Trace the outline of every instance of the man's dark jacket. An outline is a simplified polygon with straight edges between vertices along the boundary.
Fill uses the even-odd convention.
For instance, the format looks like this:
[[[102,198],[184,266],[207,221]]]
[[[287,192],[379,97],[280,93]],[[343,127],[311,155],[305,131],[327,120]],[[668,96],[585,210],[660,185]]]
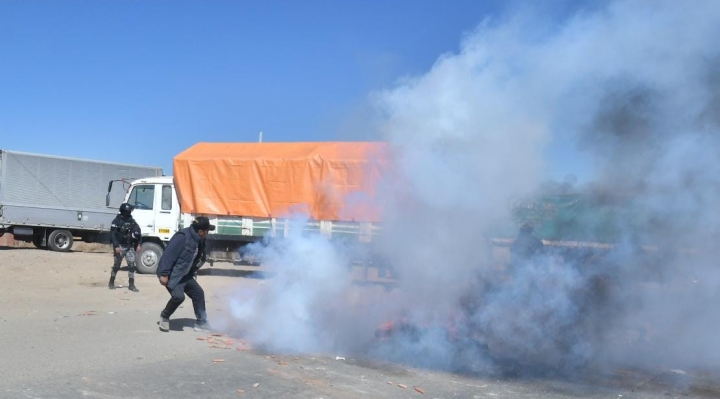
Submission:
[[[171,239],[163,253],[158,266],[157,273],[158,277],[165,276],[169,276],[167,288],[171,290],[186,276],[193,275],[202,264],[205,257],[203,241],[193,227],[188,227],[178,231]]]

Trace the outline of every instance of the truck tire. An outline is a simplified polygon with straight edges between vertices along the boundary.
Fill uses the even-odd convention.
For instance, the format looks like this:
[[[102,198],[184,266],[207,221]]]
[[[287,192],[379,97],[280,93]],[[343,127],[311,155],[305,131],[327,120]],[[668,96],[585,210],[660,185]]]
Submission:
[[[72,233],[66,230],[53,230],[49,235],[47,241],[48,246],[51,250],[59,252],[68,252],[72,247],[74,242],[74,238]]]
[[[151,242],[142,243],[141,251],[136,257],[136,270],[141,274],[154,274],[156,273],[160,258],[163,252],[163,248],[159,245]]]

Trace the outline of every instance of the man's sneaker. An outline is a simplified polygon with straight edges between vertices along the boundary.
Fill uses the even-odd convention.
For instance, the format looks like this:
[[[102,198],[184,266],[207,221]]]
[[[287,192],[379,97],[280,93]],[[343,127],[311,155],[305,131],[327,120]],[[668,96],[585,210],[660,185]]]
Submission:
[[[127,288],[131,291],[135,292],[139,292],[139,290],[135,285],[131,285]]]
[[[168,332],[169,330],[169,318],[167,318],[161,317],[161,320],[157,322],[161,331]]]
[[[213,332],[213,330],[209,323],[206,322],[201,324],[196,323],[194,327],[194,331],[199,332]]]
[[[111,283],[108,283],[108,288],[112,290],[116,288],[113,282],[109,282]]]

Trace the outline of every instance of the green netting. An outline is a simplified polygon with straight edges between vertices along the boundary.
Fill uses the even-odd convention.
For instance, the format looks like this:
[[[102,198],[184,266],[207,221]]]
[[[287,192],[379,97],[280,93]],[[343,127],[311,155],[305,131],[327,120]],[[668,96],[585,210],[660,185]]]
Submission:
[[[534,227],[535,235],[545,240],[564,240],[600,242],[610,243],[616,242],[634,231],[641,225],[640,220],[646,216],[629,200],[618,201],[577,195],[556,195],[516,201],[512,208],[512,227],[516,233],[519,226],[525,223],[529,223]],[[503,233],[507,234],[508,225]]]

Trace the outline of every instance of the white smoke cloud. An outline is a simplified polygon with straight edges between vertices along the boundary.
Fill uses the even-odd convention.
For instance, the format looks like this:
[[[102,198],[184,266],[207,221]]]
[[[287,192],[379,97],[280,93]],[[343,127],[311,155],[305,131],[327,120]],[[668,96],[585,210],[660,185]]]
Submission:
[[[464,39],[459,53],[442,55],[425,75],[402,79],[396,86],[371,96],[382,118],[379,134],[392,145],[400,181],[383,185],[384,230],[372,249],[389,262],[399,279],[399,287],[391,292],[352,285],[350,260],[357,249],[332,245],[321,237],[295,233],[283,243],[255,249],[279,271],[258,296],[235,303],[236,316],[247,325],[251,340],[282,351],[367,350],[375,356],[445,367],[482,367],[507,360],[522,364],[571,368],[592,361],[648,364],[658,361],[720,367],[720,347],[712,334],[720,325],[720,319],[711,312],[720,284],[720,276],[714,270],[714,253],[686,258],[660,253],[649,269],[640,264],[638,248],[624,245],[592,264],[578,258],[545,257],[506,277],[489,268],[487,240],[508,217],[511,200],[534,192],[544,181],[546,147],[561,139],[579,143],[578,156],[592,159],[598,178],[588,190],[628,195],[649,212],[640,223],[647,233],[642,238],[669,250],[670,245],[714,247],[707,233],[720,226],[720,217],[713,211],[720,202],[720,162],[717,157],[720,104],[720,2],[711,1],[615,1],[596,11],[576,14],[553,29],[532,30],[548,24],[522,12],[500,22],[484,21]],[[412,330],[390,345],[373,345],[375,327],[402,311],[420,330]],[[480,339],[450,338],[443,327],[454,321],[458,331],[478,332]],[[624,334],[638,327],[648,346],[632,346]],[[635,239],[628,230],[621,241],[631,243]],[[648,270],[662,277],[648,279]],[[663,351],[651,350],[661,343]]]
[[[244,336],[256,345],[274,351],[289,353],[303,353],[356,350],[364,344],[374,333],[374,327],[398,311],[386,303],[392,296],[386,295],[382,287],[358,287],[353,285],[352,264],[355,255],[353,248],[329,241],[324,235],[304,233],[303,228],[308,219],[298,215],[289,223],[287,237],[251,245],[246,248],[244,256],[260,262],[272,275],[268,283],[253,289],[244,288],[230,303],[233,317],[243,322]],[[387,313],[376,312],[384,307]]]

